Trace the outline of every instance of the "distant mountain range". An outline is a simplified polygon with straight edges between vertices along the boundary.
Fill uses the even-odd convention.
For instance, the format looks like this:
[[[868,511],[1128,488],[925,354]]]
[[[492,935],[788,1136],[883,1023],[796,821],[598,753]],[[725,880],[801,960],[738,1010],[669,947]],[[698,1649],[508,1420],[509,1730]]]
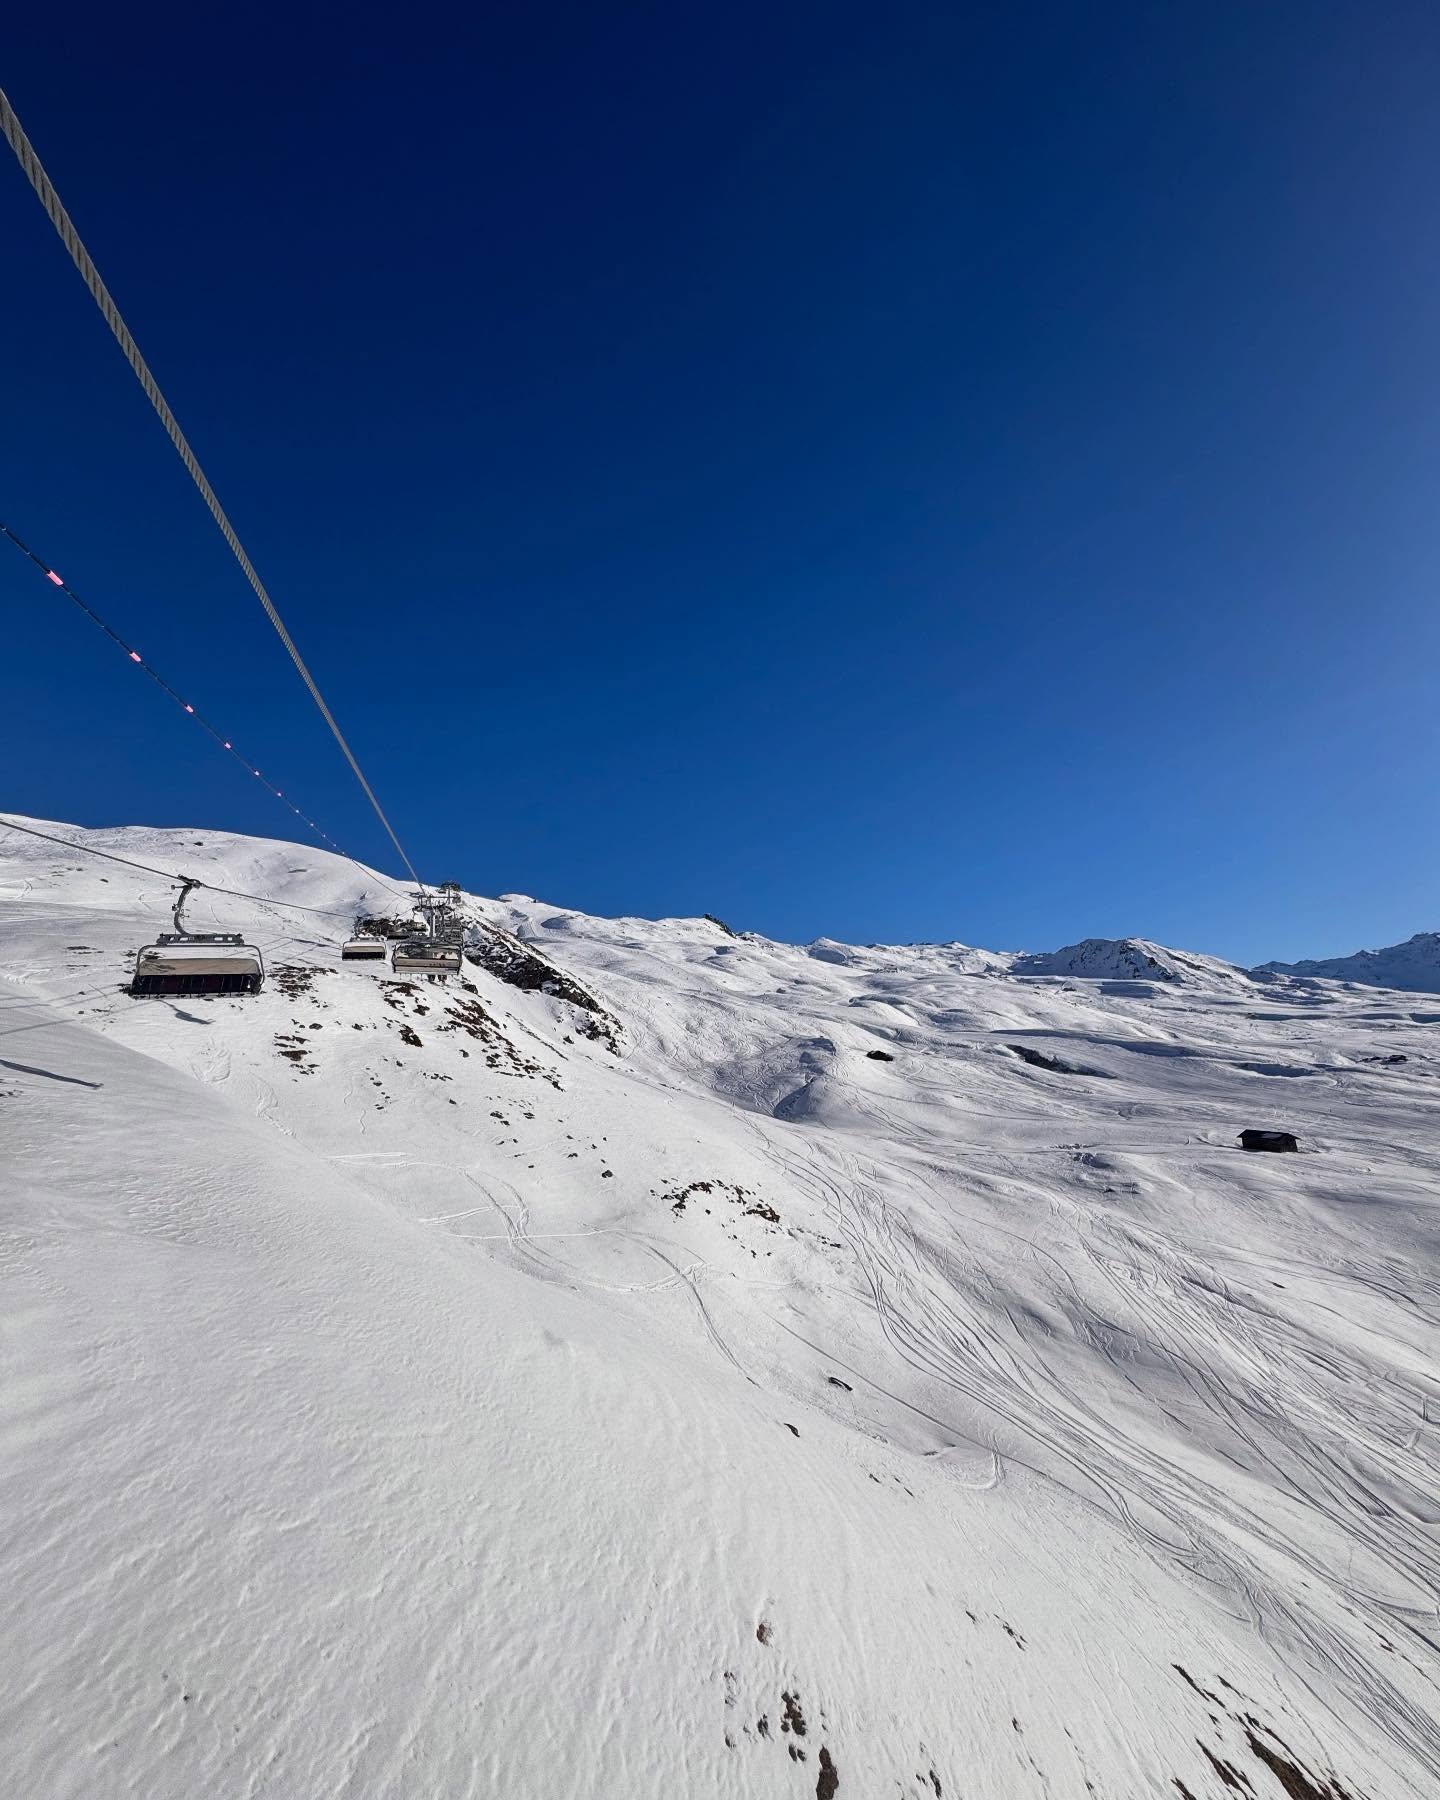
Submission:
[[[1273,960],[1260,966],[1251,973],[1323,978],[1405,991],[1440,992],[1440,932],[1420,932],[1405,942],[1376,950],[1362,950],[1348,956],[1288,963]]]
[[[1117,982],[1178,984],[1199,979],[1211,982],[1274,978],[1321,979],[1410,992],[1440,993],[1440,932],[1421,932],[1401,944],[1339,957],[1291,962],[1271,961],[1247,971],[1217,959],[1174,949],[1142,938],[1086,939],[1051,952],[1020,954],[1009,959],[1009,973],[1016,976],[1069,978]]]

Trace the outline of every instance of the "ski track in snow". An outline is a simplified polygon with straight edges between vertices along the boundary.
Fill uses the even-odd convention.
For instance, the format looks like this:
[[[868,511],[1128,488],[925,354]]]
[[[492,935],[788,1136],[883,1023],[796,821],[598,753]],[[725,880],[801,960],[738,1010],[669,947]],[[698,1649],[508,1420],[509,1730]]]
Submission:
[[[1316,980],[1254,982],[1226,965],[1139,942],[1021,960],[955,946],[781,946],[694,920],[597,920],[516,896],[464,903],[577,977],[620,1022],[620,1055],[590,1039],[578,1008],[467,966],[461,983],[398,983],[279,907],[199,892],[192,921],[251,934],[272,970],[259,998],[133,1002],[122,989],[136,947],[169,921],[166,883],[0,832],[0,1148],[13,1201],[0,1230],[6,1384],[0,1418],[0,1568],[13,1595],[0,1733],[15,1792],[88,1795],[812,1795],[823,1743],[845,1795],[1018,1795],[1284,1792],[1279,1767],[1303,1768],[1318,1800],[1405,1800],[1440,1788],[1440,1497],[1435,1006]],[[65,831],[121,853],[343,914],[364,881],[327,854],[207,831]],[[1301,1156],[1243,1156],[1234,1135],[1252,1123],[1296,1130]]]

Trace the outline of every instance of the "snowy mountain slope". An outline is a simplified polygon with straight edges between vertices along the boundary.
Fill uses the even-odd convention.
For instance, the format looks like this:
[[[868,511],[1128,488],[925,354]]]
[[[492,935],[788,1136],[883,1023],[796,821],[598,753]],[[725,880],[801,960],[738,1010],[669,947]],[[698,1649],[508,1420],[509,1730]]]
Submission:
[[[406,983],[335,956],[366,880],[323,852],[214,834],[54,830],[337,918],[200,893],[192,917],[254,934],[273,973],[255,1000],[133,1001],[120,990],[134,949],[167,919],[166,882],[0,833],[0,1124],[7,1293],[0,1549],[9,1609],[0,1742],[17,1791],[51,1794],[1129,1794],[1250,1792],[1360,1798],[1433,1793],[1436,1775],[1436,1016],[1392,995],[1249,983],[1192,958],[1181,982],[1012,973],[1012,960],[951,946],[855,949],[736,939],[706,920],[598,920],[517,896],[466,905],[572,974],[618,1019],[617,1050],[580,1034],[574,1005],[469,964],[461,984]],[[1298,1130],[1302,1157],[1244,1157],[1233,1138],[1248,1123]]]
[[[1010,972],[1019,975],[1049,975],[1136,982],[1178,982],[1207,978],[1211,983],[1244,979],[1243,972],[1219,960],[1169,949],[1145,939],[1086,939],[1053,952],[1023,955],[1011,959]]]
[[[1440,993],[1440,933],[1422,932],[1403,942],[1380,950],[1363,950],[1348,956],[1292,963],[1272,962],[1262,965],[1255,973],[1323,978],[1403,991]]]

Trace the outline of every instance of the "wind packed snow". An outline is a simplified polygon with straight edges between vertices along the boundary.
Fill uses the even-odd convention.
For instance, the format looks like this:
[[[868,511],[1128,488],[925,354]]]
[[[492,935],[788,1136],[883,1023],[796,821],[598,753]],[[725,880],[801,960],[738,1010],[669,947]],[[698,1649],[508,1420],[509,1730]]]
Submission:
[[[124,991],[137,949],[170,923],[168,882],[0,829],[0,1157],[3,1384],[0,1388],[1,1765],[6,1793],[29,1797],[743,1797],[1400,1800],[1439,1792],[1436,1009],[1399,992],[1243,972],[1137,939],[1014,958],[962,946],[781,945],[705,920],[600,920],[532,899],[463,897],[472,958],[443,983],[338,959],[356,913],[406,913],[402,889],[319,851],[208,832],[41,827],[85,844],[319,912],[196,893],[190,926],[242,932],[264,951],[269,981],[259,997],[136,1000]],[[1245,1155],[1243,1127],[1293,1130],[1299,1156]]]

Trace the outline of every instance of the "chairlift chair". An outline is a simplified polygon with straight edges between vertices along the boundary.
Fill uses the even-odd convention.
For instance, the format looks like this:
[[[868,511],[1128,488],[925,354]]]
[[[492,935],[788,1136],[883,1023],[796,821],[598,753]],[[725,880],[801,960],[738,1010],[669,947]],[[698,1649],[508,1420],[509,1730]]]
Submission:
[[[132,996],[219,994],[256,994],[263,985],[265,973],[261,952],[237,934],[159,934],[155,943],[140,949],[130,989]]]
[[[462,964],[462,950],[458,940],[423,937],[396,943],[391,954],[391,967],[397,973],[412,972],[438,974],[459,974]]]
[[[387,945],[383,939],[365,935],[357,935],[348,939],[342,944],[341,955],[343,961],[363,961],[384,960],[387,955]]]
[[[158,934],[155,942],[139,949],[129,992],[136,997],[209,994],[256,994],[263,987],[265,972],[261,951],[237,933],[197,933],[188,931],[183,924],[183,909],[190,892],[202,883],[186,878],[174,909],[175,932]]]

